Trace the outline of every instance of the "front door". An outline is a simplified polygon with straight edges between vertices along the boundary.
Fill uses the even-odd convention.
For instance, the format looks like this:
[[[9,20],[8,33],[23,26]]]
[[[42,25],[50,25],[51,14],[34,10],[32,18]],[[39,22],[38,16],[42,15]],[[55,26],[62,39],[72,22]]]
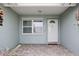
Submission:
[[[54,44],[58,43],[58,20],[56,19],[49,19],[48,22],[48,44]]]

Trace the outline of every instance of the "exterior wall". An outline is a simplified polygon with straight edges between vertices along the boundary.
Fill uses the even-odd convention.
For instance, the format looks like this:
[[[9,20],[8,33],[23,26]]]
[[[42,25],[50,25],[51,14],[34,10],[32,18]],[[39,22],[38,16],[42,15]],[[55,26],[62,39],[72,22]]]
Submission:
[[[9,8],[4,8],[6,7],[1,6],[0,7],[2,7],[2,8],[4,11],[4,17],[2,18],[4,18],[3,22],[3,26],[0,26],[0,50],[4,50],[7,49],[7,50],[15,47],[19,42],[19,30],[18,32],[19,28],[19,24],[18,19],[19,21],[18,16],[18,15]]]
[[[79,43],[79,26],[77,24],[76,18],[75,17],[77,8],[79,7],[79,4],[77,7],[73,7],[69,8],[64,14],[63,13],[61,17],[62,17],[60,21],[60,30],[61,28],[60,33],[61,37],[60,35],[60,41],[63,46],[67,48],[71,51],[76,54],[79,54],[79,45],[78,47]]]
[[[20,24],[18,25],[20,25],[19,29],[20,28],[19,32],[20,36],[20,43],[25,44],[48,44],[48,41],[47,36],[48,38],[47,34],[48,30],[47,29],[47,21],[48,19],[46,18],[59,18],[56,16],[22,16],[22,18],[24,17],[25,18],[29,18],[27,17],[32,18],[43,18],[44,24],[44,34],[42,35],[37,34],[39,35],[22,35],[22,20],[21,18],[20,20]]]
[[[4,15],[3,19],[4,17],[3,26],[0,26],[0,50],[4,50],[7,49],[7,50],[12,48],[17,47],[15,46],[19,43],[28,44],[48,44],[48,43],[47,36],[48,38],[47,34],[47,30],[48,32],[47,27],[47,22],[48,18],[53,18],[57,19],[60,17],[56,16],[21,16],[21,18],[19,18],[19,16],[13,11],[9,8],[4,8],[6,7],[1,6],[0,7],[2,7],[2,8],[4,11]],[[22,24],[21,19],[23,17],[28,17],[32,18],[30,17],[39,18],[44,18],[44,34],[42,35],[31,35],[25,36],[27,35],[22,35],[22,26],[21,22]]]

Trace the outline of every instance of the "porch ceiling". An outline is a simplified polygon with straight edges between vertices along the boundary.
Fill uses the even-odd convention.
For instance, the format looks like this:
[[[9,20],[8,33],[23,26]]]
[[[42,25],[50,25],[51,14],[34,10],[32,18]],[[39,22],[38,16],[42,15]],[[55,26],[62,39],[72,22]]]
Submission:
[[[59,15],[65,11],[68,7],[58,7],[46,6],[38,6],[40,7],[35,6],[31,7],[33,6],[29,7],[11,7],[14,11],[20,15]]]
[[[56,4],[52,3],[54,4],[10,4],[7,6],[12,8],[10,9],[13,9],[17,14],[22,15],[59,15],[65,11],[69,6],[64,6],[61,4]],[[6,5],[5,4],[5,6],[6,6]]]

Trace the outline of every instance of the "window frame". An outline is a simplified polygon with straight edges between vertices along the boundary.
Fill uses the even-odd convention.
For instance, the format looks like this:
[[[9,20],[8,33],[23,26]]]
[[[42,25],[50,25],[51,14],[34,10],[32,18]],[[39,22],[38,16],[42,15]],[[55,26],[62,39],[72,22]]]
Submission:
[[[42,35],[44,33],[44,23],[43,18],[22,18],[22,35]],[[43,31],[40,33],[34,33],[33,29],[34,31],[33,27],[34,29],[33,24],[33,23],[35,20],[39,20],[43,22],[43,30],[42,28]],[[26,27],[32,27],[32,33],[23,33],[23,28]],[[32,21],[32,26],[23,26],[23,21]]]

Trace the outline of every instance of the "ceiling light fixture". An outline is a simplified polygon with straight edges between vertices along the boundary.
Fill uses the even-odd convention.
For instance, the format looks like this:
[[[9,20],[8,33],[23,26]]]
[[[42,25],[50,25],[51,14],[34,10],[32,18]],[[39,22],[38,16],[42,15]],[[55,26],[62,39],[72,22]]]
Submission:
[[[38,10],[38,13],[42,13],[42,10]]]

